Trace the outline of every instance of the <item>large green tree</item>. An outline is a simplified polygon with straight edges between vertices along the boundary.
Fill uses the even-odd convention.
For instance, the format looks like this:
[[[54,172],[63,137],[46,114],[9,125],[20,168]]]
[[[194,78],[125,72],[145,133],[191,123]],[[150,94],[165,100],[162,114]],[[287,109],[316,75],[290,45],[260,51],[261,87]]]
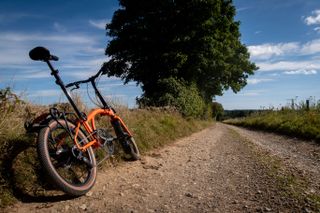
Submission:
[[[210,102],[214,96],[222,94],[224,90],[231,88],[235,93],[246,85],[246,80],[257,68],[254,63],[250,62],[247,47],[241,43],[239,29],[240,23],[234,20],[236,12],[231,0],[120,0],[120,8],[114,13],[111,23],[107,25],[107,34],[112,38],[106,49],[106,53],[111,59],[104,64],[103,68],[108,75],[120,77],[126,82],[133,80],[140,84],[144,93],[140,101],[149,105],[164,105],[163,99],[170,90],[163,86],[164,79],[176,79],[179,84],[192,87],[196,86],[198,95],[206,102]]]

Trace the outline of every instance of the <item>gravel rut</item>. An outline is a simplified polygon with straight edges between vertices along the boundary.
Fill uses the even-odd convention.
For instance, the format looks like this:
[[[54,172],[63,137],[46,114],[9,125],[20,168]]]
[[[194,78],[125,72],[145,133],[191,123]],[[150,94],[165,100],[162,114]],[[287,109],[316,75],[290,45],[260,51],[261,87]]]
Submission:
[[[5,210],[5,212],[316,212],[317,210],[310,208],[308,204],[302,204],[279,190],[275,181],[268,173],[263,165],[257,161],[250,148],[245,141],[249,141],[256,146],[282,159],[287,165],[299,170],[303,170],[306,176],[310,177],[315,182],[312,187],[318,191],[319,179],[319,162],[320,150],[317,144],[294,141],[275,135],[250,131],[217,123],[213,126],[200,132],[194,134],[189,137],[178,140],[174,143],[163,148],[150,152],[139,161],[125,163],[115,167],[99,171],[96,185],[87,195],[75,199],[34,203],[19,203]],[[294,148],[292,143],[299,147]]]

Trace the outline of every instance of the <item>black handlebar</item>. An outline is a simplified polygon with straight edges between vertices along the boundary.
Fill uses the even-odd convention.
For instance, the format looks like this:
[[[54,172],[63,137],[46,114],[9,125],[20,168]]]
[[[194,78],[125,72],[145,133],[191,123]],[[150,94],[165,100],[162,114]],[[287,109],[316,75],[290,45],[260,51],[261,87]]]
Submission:
[[[73,82],[66,85],[65,87],[68,88],[74,86],[76,86],[78,88],[80,84],[88,83],[92,80],[91,79],[90,77],[89,79],[80,81]]]
[[[103,75],[102,70],[101,70],[93,76],[85,80],[78,81],[70,83],[65,86],[67,88],[74,86],[76,86],[77,90],[78,89],[80,84],[82,84],[92,82],[101,74]]]

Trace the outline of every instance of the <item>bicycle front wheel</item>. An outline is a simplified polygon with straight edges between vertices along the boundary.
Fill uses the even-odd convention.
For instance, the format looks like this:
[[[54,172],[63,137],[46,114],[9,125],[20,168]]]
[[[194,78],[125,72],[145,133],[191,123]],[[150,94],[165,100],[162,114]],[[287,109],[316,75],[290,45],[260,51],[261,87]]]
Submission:
[[[131,137],[126,141],[129,147],[129,149],[128,150],[124,150],[125,154],[124,157],[125,159],[135,161],[140,159],[140,153],[137,145],[133,137]]]
[[[80,196],[88,192],[93,186],[95,182],[97,173],[95,156],[91,146],[83,153],[74,148],[74,142],[69,133],[68,128],[72,133],[76,126],[70,122],[60,119],[58,120],[54,120],[49,123],[47,127],[41,129],[39,133],[37,147],[39,158],[44,170],[48,175],[50,179],[59,189],[72,196]],[[80,130],[77,139],[84,144],[87,143],[87,138]]]

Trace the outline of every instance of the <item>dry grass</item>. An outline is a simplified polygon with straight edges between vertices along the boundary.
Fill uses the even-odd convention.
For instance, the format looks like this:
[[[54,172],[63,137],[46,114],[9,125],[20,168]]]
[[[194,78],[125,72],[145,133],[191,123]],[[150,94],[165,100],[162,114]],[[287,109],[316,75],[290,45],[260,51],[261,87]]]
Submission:
[[[1,195],[0,206],[11,204],[14,200],[12,194],[15,193],[15,179],[23,179],[23,176],[13,176],[16,171],[15,166],[17,162],[19,164],[18,160],[16,160],[20,158],[21,151],[27,149],[27,147],[32,146],[33,142],[32,138],[26,134],[23,126],[26,115],[26,111],[28,108],[27,104],[14,102],[9,104],[3,105],[0,109],[0,151],[0,163],[1,167],[0,180],[0,189]]]
[[[29,202],[38,202],[42,200],[46,201],[46,196],[52,192],[51,186],[46,182],[41,170],[36,153],[35,134],[26,134],[23,124],[28,117],[34,117],[49,110],[47,106],[40,106],[30,105],[23,103],[12,103],[10,107],[6,106],[0,109],[0,166],[1,170],[0,175],[0,207],[8,206],[18,200]],[[189,135],[212,124],[212,121],[205,121],[188,119],[184,119],[180,114],[173,110],[169,109],[139,109],[131,110],[122,106],[116,106],[118,113],[128,125],[132,131],[142,154],[149,150],[162,146],[173,141],[177,138]],[[108,121],[101,118],[98,122],[103,126],[107,126]],[[59,108],[64,108],[68,109],[68,105],[58,105]]]

